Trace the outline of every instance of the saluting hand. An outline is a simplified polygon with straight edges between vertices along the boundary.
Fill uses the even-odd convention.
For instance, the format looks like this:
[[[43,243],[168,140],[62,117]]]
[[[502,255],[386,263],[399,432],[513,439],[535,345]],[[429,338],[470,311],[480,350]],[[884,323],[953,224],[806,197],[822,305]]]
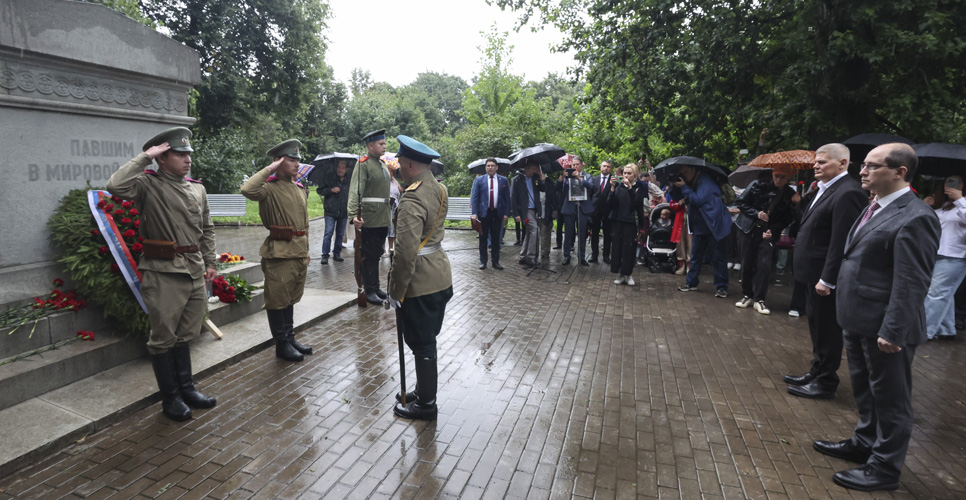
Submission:
[[[160,155],[171,148],[168,142],[161,143],[162,144],[148,148],[145,152],[149,157],[149,158],[154,159],[160,156]]]
[[[269,172],[275,172],[278,167],[280,166],[283,159],[279,157],[279,159],[270,164],[267,168],[268,168]]]

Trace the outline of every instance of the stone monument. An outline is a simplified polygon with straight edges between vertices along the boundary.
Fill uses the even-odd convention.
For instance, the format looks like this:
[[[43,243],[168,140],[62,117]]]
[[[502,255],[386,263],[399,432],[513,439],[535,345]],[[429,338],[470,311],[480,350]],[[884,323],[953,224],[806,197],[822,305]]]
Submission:
[[[0,306],[49,292],[51,281],[61,273],[44,226],[61,198],[72,188],[103,187],[112,173],[141,151],[142,142],[165,128],[191,125],[196,120],[188,116],[188,89],[200,82],[199,53],[121,14],[98,4],[61,0],[1,0],[0,5],[0,197]]]

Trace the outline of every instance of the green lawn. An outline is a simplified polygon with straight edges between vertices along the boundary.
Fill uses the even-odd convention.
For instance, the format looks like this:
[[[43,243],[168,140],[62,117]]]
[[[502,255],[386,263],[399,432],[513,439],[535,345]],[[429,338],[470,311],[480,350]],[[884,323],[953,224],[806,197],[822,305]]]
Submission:
[[[241,224],[261,225],[261,221],[258,210],[258,203],[251,200],[246,200],[246,215],[240,218],[236,217],[213,217],[213,221],[217,224],[238,224],[240,220]],[[324,212],[321,197],[310,191],[308,199],[308,214],[310,219],[322,216]]]

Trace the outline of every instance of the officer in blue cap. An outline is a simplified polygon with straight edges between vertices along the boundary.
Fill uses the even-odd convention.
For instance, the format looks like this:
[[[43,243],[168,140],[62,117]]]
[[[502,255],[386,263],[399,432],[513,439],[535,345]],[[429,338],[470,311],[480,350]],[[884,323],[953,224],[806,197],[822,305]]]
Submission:
[[[416,386],[414,392],[406,392],[406,405],[398,404],[394,407],[394,413],[404,418],[428,420],[436,420],[437,363],[436,338],[442,327],[446,304],[453,295],[451,266],[442,244],[448,197],[446,188],[436,180],[431,170],[431,162],[441,155],[417,140],[399,134],[398,170],[406,187],[400,194],[396,215],[396,239],[389,280],[389,300],[393,307],[398,307],[397,325],[415,358]]]
[[[363,137],[368,153],[357,161],[350,182],[348,212],[353,218],[352,222],[357,230],[361,230],[362,252],[361,279],[367,302],[381,306],[388,295],[380,289],[379,276],[379,264],[387,238],[390,221],[390,178],[391,174],[386,165],[380,158],[386,151],[385,129],[371,132]]]

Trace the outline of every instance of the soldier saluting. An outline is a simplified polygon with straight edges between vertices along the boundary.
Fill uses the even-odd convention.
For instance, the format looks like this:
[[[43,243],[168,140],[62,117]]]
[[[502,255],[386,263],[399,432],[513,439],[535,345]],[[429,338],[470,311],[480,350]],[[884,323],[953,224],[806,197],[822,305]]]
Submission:
[[[190,129],[177,127],[162,132],[145,143],[143,152],[116,171],[107,183],[107,189],[114,195],[134,201],[142,214],[140,232],[145,239],[138,268],[142,276],[140,292],[148,311],[151,330],[147,345],[162,398],[163,415],[177,421],[190,419],[191,408],[212,408],[217,403],[194,388],[188,343],[200,334],[206,309],[205,281],[217,276],[215,253],[214,226],[210,216],[206,190],[200,182],[186,177],[191,167]],[[157,162],[158,170],[144,170],[153,160]]]
[[[367,147],[368,154],[359,159],[355,166],[351,179],[348,206],[348,213],[353,217],[352,224],[362,232],[362,280],[367,302],[377,305],[382,305],[387,296],[386,292],[380,289],[379,278],[379,263],[384,251],[390,220],[390,171],[380,158],[386,151],[385,129],[371,132],[362,138]]]
[[[241,188],[241,192],[246,198],[259,202],[259,212],[263,225],[270,231],[260,249],[261,265],[265,278],[265,307],[271,332],[276,344],[276,356],[288,361],[302,361],[307,354],[312,354],[312,348],[296,341],[294,337],[294,304],[300,301],[303,294],[309,260],[307,197],[303,186],[295,180],[298,174],[301,143],[294,138],[274,146],[266,154],[275,161],[250,178]]]
[[[448,202],[447,189],[435,180],[430,167],[432,160],[441,157],[438,153],[416,140],[399,134],[398,170],[406,187],[400,194],[396,215],[396,231],[395,248],[389,279],[389,303],[398,309],[397,325],[414,356],[417,381],[415,391],[406,395],[406,405],[398,404],[393,408],[396,415],[411,419],[435,420],[437,416],[436,394],[437,388],[437,361],[436,338],[441,329],[446,305],[453,295],[450,261],[441,246],[444,235],[444,225]]]

